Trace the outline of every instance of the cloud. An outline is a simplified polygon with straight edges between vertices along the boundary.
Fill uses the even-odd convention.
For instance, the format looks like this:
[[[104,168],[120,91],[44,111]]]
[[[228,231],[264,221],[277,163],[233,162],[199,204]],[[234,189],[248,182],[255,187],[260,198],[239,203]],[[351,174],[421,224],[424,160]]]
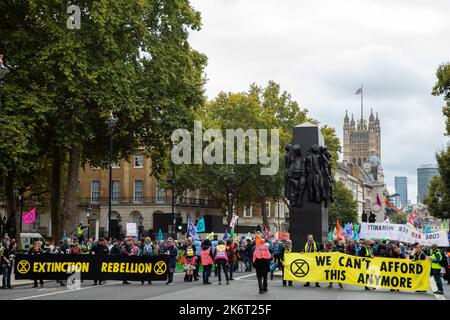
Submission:
[[[450,23],[448,16],[450,2],[446,0],[423,1],[413,0],[402,3],[385,0],[374,1],[364,0],[320,0],[310,1],[288,0],[192,0],[192,5],[202,13],[203,29],[199,32],[192,33],[190,40],[192,46],[208,56],[207,76],[209,80],[206,87],[208,98],[213,98],[220,91],[246,91],[251,83],[265,85],[270,79],[280,83],[281,87],[291,93],[292,97],[309,110],[309,114],[323,123],[335,127],[342,140],[342,126],[346,108],[358,118],[360,113],[360,96],[354,94],[360,84],[364,84],[364,100],[366,119],[371,109],[379,113],[382,133],[382,163],[388,188],[393,190],[395,175],[408,176],[409,198],[415,203],[417,193],[416,168],[425,163],[434,163],[434,153],[449,140],[443,136],[444,121],[441,109],[443,102],[441,97],[432,97],[430,93],[435,81],[435,72],[438,65],[449,60],[450,42],[446,40],[450,31]]]

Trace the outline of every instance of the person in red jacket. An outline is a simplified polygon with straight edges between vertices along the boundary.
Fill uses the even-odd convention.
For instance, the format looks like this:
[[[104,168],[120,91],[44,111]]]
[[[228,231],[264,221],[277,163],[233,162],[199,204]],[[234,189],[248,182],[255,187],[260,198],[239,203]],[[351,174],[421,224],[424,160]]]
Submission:
[[[234,266],[236,259],[236,254],[232,240],[227,240],[226,244],[226,248],[228,257],[228,262],[229,276],[229,280],[234,280],[233,277],[233,272]]]
[[[201,253],[201,263],[203,267],[203,271],[202,275],[203,279],[203,284],[212,284],[209,280],[214,262],[214,257],[212,251],[211,244],[210,240],[205,240],[203,243]]]

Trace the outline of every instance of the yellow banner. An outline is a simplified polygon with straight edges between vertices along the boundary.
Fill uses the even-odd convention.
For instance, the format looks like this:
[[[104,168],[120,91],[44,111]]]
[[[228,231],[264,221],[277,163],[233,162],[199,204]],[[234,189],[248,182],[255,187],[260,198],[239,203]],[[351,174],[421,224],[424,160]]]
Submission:
[[[383,258],[366,258],[353,256],[336,252],[325,253],[325,252],[317,253],[285,253],[284,280],[311,282],[332,282],[345,283],[353,285],[390,289],[418,291],[427,291],[429,288],[429,282],[431,262],[427,260],[421,261],[412,261],[403,259]]]

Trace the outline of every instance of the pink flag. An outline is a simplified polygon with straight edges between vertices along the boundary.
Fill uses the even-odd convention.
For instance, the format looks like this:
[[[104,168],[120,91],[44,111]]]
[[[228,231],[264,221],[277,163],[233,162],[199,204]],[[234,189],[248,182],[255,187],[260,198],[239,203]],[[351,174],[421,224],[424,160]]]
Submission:
[[[34,208],[28,212],[24,212],[22,218],[23,224],[29,224],[35,222],[35,217],[36,209]]]
[[[362,88],[358,88],[355,93],[356,94],[361,94],[362,92]]]
[[[380,198],[378,194],[377,195],[377,205],[380,207],[382,207],[382,203]]]

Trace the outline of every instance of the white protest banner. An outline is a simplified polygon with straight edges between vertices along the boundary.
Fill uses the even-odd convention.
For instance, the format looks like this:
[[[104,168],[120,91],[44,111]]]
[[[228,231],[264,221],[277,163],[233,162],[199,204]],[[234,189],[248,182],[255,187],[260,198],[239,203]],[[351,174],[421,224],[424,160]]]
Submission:
[[[127,237],[137,237],[138,235],[137,228],[137,224],[135,223],[128,223],[126,224],[127,232]]]
[[[371,223],[361,223],[360,238],[373,239],[386,239],[403,242],[414,244],[416,242],[426,246],[431,246],[432,244],[436,244],[440,247],[447,247],[449,244],[448,235],[445,230],[425,234],[420,232],[405,225],[399,224]]]

